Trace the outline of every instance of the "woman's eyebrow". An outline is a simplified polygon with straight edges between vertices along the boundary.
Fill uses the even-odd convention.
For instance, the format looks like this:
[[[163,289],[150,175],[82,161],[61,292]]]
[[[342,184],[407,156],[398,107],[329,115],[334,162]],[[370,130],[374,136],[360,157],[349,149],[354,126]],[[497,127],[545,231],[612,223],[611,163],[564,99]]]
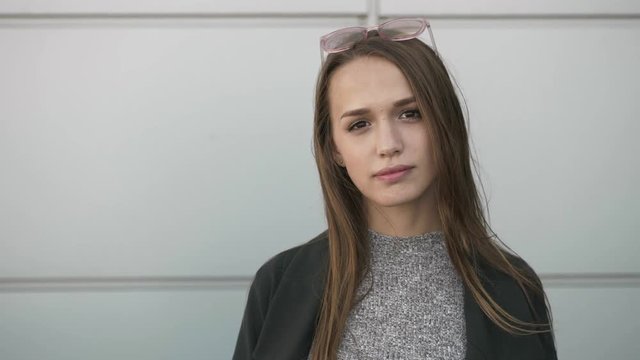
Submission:
[[[343,115],[339,118],[341,119],[345,117],[354,116],[358,116],[367,114],[370,110],[367,108],[360,108],[358,109],[350,110],[342,114]],[[393,103],[393,106],[397,108],[406,105],[413,103],[416,101],[414,96],[412,96],[402,99],[401,99]]]
[[[399,100],[394,103],[394,107],[399,107],[410,104],[416,102],[416,100],[414,96],[413,96]]]
[[[346,111],[348,112],[343,113],[340,119],[347,117],[354,116],[358,116],[363,115],[369,113],[369,109],[367,108],[359,108],[361,109],[357,109]]]

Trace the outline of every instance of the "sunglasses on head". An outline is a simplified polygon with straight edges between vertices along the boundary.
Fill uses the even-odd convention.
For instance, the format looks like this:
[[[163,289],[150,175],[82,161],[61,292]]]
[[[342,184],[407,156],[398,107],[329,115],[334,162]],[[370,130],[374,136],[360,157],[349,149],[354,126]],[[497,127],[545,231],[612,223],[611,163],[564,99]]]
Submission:
[[[324,60],[323,51],[329,54],[344,51],[351,48],[354,44],[367,38],[369,32],[377,29],[379,38],[392,41],[402,41],[416,38],[427,29],[430,35],[433,51],[438,55],[433,34],[429,22],[423,18],[396,18],[372,27],[360,27],[362,26],[342,28],[322,36],[320,39],[321,57],[322,63]]]

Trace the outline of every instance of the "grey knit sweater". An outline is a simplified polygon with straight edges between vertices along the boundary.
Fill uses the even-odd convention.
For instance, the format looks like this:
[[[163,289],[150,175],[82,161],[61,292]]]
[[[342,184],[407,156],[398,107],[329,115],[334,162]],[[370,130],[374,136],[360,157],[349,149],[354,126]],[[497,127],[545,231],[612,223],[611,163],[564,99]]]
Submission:
[[[337,359],[344,360],[416,359],[464,359],[466,348],[466,334],[464,314],[463,285],[452,264],[446,249],[443,233],[439,231],[408,237],[394,237],[368,230],[371,243],[371,270],[359,287],[358,294],[365,297],[351,310],[339,349]]]

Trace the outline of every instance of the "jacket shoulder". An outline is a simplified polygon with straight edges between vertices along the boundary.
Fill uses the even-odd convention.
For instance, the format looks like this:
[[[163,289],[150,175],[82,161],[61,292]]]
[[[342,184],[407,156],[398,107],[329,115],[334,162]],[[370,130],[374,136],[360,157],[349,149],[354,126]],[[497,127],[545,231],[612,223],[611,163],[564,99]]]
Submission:
[[[538,275],[531,265],[520,256],[506,252],[503,252],[513,267],[527,274],[530,278],[539,288],[540,292],[521,287],[511,276],[486,266],[484,268],[489,285],[489,291],[499,305],[511,315],[522,321],[538,324],[537,330],[547,330],[549,331],[532,336],[509,336],[510,342],[516,348],[524,349],[527,339],[536,339],[538,350],[544,353],[545,359],[557,359],[554,331],[551,325],[552,319],[550,309],[547,303],[543,285]],[[548,326],[542,324],[550,324]]]
[[[311,331],[319,298],[318,294],[322,287],[322,276],[327,257],[328,243],[327,232],[325,231],[305,243],[280,252],[265,262],[257,271],[250,287],[233,358],[235,360],[253,359],[255,354],[273,354],[289,351],[297,352],[304,350],[306,343],[301,342],[294,345],[284,343],[296,333],[306,341],[306,334]],[[282,318],[294,319],[283,323]],[[272,358],[288,358],[279,355]]]
[[[305,243],[283,251],[271,258],[258,269],[251,285],[233,357],[234,360],[254,359],[258,353],[262,358],[279,359],[298,358],[308,350],[314,327],[315,317],[323,287],[324,272],[328,257],[328,240],[326,231]]]
[[[504,297],[514,301],[506,301],[505,306],[514,305],[523,306],[527,301],[516,301],[514,299],[525,300],[528,293],[523,292],[523,290],[512,276],[493,267],[483,260],[480,273],[484,281],[485,285],[489,285],[490,288],[496,292],[495,296]],[[535,283],[542,288],[542,284],[538,275],[531,265],[520,256],[501,250],[511,265],[513,267],[524,273]],[[520,311],[526,311],[525,308],[521,308]]]
[[[328,250],[328,239],[326,230],[304,243],[285,250],[273,256],[262,265],[257,271],[254,278],[254,285],[269,285],[272,287],[277,287],[278,283],[286,272],[290,271],[292,267],[300,267],[310,263],[316,263],[326,255]]]

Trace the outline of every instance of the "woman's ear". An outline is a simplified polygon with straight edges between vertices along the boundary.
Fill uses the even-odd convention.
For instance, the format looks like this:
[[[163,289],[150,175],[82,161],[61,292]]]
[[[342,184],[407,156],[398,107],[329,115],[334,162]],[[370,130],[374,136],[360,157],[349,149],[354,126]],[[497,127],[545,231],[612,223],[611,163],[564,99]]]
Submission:
[[[342,156],[337,149],[337,147],[335,143],[335,141],[332,137],[331,142],[331,151],[333,155],[333,159],[339,166],[344,167],[345,167],[343,158],[342,157]]]
[[[344,167],[344,161],[340,153],[334,152],[334,160],[339,166]]]

